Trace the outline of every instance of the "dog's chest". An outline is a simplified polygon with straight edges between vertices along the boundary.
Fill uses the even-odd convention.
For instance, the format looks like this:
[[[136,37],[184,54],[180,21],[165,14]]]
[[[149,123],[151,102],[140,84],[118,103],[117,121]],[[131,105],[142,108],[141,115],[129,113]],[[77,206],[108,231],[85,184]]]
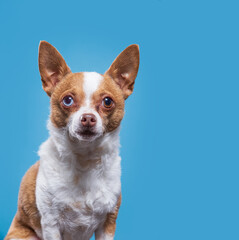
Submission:
[[[44,162],[40,165],[37,182],[37,189],[36,194],[38,207],[45,224],[50,224],[54,221],[60,228],[64,240],[75,239],[75,236],[80,239],[89,239],[100,224],[104,222],[107,213],[114,211],[120,192],[120,159],[118,156],[113,162],[108,169],[97,168],[93,169],[90,171],[77,172],[70,169],[66,171],[62,171],[58,169],[52,169],[47,165]]]
[[[55,216],[57,219],[58,225],[62,234],[62,238],[65,240],[84,239],[89,239],[100,224],[104,222],[107,212],[103,203],[97,206],[102,210],[100,211],[95,210],[96,203],[92,202],[92,206],[89,206],[90,201],[94,200],[92,199],[88,200],[84,195],[80,199],[70,202],[55,202],[56,213]]]
[[[95,221],[113,210],[117,202],[117,197],[118,193],[117,188],[118,183],[116,180],[113,182],[102,176],[98,176],[99,175],[95,173],[88,174],[88,176],[79,177],[75,177],[75,182],[58,182],[58,185],[53,189],[49,190],[51,195],[55,196],[55,199],[53,203],[54,207],[56,208],[64,221],[70,219],[71,224],[76,222],[82,226],[88,226],[94,224],[94,220]],[[115,189],[113,185],[115,181],[116,187]]]

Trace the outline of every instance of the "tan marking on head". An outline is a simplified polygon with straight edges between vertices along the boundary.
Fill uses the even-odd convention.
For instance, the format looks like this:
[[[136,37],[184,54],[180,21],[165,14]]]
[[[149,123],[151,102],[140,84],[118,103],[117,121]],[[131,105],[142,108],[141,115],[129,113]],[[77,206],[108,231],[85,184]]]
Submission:
[[[85,95],[83,89],[83,73],[70,73],[57,85],[52,95],[51,100],[51,120],[54,125],[59,128],[67,125],[70,115],[75,112],[84,104],[85,99]],[[74,103],[71,107],[67,108],[66,108],[62,105],[62,101],[63,97],[69,95],[73,96],[74,102]]]
[[[21,184],[19,193],[18,204],[18,210],[13,220],[5,240],[12,239],[27,239],[31,237],[36,237],[34,230],[41,229],[40,220],[40,215],[36,205],[36,198],[35,193],[36,183],[36,179],[39,167],[39,162],[35,163],[27,172],[23,178]]]
[[[106,220],[104,224],[104,231],[105,233],[110,235],[114,235],[116,227],[116,221],[118,214],[119,209],[121,204],[121,194],[119,198],[116,206],[114,212],[110,213],[107,214]]]
[[[103,125],[105,132],[109,132],[112,131],[118,127],[124,115],[124,97],[122,92],[118,85],[115,82],[110,76],[104,74],[104,78],[99,87],[97,91],[93,94],[92,99],[92,107],[95,107],[102,119]],[[111,97],[114,102],[114,106],[110,109],[105,109],[102,105],[102,101],[104,97]]]

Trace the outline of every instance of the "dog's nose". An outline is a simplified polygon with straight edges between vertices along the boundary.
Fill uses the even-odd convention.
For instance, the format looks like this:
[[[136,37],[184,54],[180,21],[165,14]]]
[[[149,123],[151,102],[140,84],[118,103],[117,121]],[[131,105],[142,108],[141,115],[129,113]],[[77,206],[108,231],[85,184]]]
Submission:
[[[88,114],[82,114],[81,119],[81,124],[85,127],[92,127],[96,125],[96,122],[97,120],[94,114],[90,114],[86,113]]]

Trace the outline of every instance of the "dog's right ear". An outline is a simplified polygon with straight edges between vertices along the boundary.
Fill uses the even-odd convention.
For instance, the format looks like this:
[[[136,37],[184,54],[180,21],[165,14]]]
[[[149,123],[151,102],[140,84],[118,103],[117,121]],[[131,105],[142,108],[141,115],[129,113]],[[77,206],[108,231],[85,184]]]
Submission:
[[[70,68],[67,65],[65,61],[59,52],[52,45],[45,41],[41,41],[39,47],[39,54],[38,58],[39,68],[40,73],[43,87],[44,90],[50,97],[54,89],[57,84],[66,74],[71,72]]]

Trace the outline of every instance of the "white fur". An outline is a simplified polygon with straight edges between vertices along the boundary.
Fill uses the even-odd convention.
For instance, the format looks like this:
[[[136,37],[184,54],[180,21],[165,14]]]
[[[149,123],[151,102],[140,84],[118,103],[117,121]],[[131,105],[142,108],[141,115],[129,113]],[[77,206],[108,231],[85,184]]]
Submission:
[[[108,234],[107,234],[104,232],[103,227],[101,227],[97,229],[95,233],[95,238],[98,240],[112,240],[114,239],[114,235]]]
[[[94,110],[90,108],[91,95],[96,91],[102,79],[102,75],[95,73],[84,73],[84,89],[86,97],[86,104],[77,112],[72,116],[67,126],[63,128],[55,128],[49,120],[48,125],[50,136],[48,140],[42,144],[39,151],[40,163],[36,186],[36,201],[41,217],[42,233],[37,233],[40,238],[47,240],[74,240],[78,239],[85,240],[89,240],[93,233],[98,229],[99,233],[107,213],[112,212],[116,206],[121,190],[121,185],[120,180],[121,172],[119,152],[119,128],[109,133],[103,134],[101,119]],[[96,115],[98,124],[97,128],[99,133],[94,141],[83,141],[75,136],[77,118],[85,111],[90,111]],[[101,232],[100,237],[95,236],[97,240],[110,240],[114,238]]]
[[[84,72],[84,78],[83,89],[86,96],[86,101],[88,106],[89,105],[91,98],[92,95],[98,88],[103,79],[103,76],[98,73],[94,72]]]

